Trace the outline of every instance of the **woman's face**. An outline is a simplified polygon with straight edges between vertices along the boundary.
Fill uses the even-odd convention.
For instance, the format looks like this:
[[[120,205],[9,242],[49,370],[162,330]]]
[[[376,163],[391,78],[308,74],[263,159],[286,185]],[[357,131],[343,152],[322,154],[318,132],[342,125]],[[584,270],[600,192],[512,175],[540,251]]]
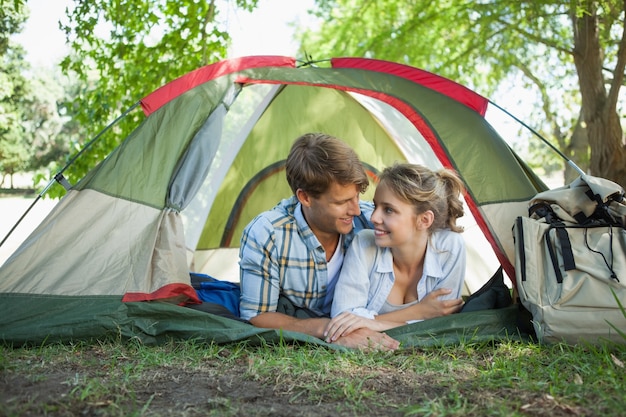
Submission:
[[[388,187],[380,183],[375,192],[374,199],[375,209],[371,217],[371,220],[374,226],[376,244],[381,247],[396,247],[415,240],[418,235],[418,217],[413,206],[401,199]]]

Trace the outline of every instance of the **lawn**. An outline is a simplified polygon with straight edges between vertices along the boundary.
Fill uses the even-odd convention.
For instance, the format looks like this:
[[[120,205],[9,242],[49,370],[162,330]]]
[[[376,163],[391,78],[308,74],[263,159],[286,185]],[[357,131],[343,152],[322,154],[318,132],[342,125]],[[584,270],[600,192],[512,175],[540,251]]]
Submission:
[[[15,348],[0,346],[0,416],[354,416],[623,416],[626,409],[626,346],[607,343],[592,345],[540,344],[516,341],[491,343],[466,341],[455,345],[399,350],[392,353],[331,350],[323,346],[288,343],[252,345],[244,343],[220,345],[194,341],[170,341],[159,346],[146,346],[136,341],[102,341]]]

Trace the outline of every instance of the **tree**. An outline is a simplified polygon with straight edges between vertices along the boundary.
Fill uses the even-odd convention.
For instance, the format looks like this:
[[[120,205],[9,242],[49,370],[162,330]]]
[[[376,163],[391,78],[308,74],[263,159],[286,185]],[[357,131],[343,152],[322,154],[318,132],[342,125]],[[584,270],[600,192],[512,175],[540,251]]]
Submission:
[[[16,1],[2,4],[0,15],[0,24],[1,28],[0,35],[0,169],[3,181],[5,175],[9,175],[11,179],[11,188],[13,188],[13,175],[21,171],[27,166],[28,158],[28,145],[22,141],[24,130],[22,124],[25,102],[30,90],[29,82],[23,75],[28,69],[28,65],[24,58],[24,49],[12,43],[10,36],[21,31],[24,22],[28,16],[27,12],[23,9],[21,3]]]
[[[68,127],[72,125],[68,117],[62,118],[63,110],[60,103],[66,96],[69,86],[68,81],[62,77],[59,70],[37,68],[33,69],[25,59],[25,49],[13,41],[11,36],[22,31],[24,23],[30,14],[22,1],[0,1],[2,8],[2,23],[4,30],[2,34],[0,61],[0,105],[2,109],[0,120],[0,165],[3,175],[10,175],[13,189],[13,175],[20,172],[32,172],[47,168],[63,158],[68,153],[71,137]]]
[[[585,126],[591,149],[591,160],[589,169],[592,174],[609,178],[626,185],[626,151],[623,141],[622,129],[617,109],[620,89],[624,80],[624,71],[626,64],[626,24],[625,26],[626,1],[620,2],[605,1],[599,2],[587,0],[569,14],[572,20],[574,37],[573,58],[578,76],[582,101],[581,118]],[[603,75],[606,56],[614,59],[610,63],[612,70],[608,71],[611,78],[605,79]],[[615,21],[622,25],[614,29]]]
[[[119,144],[139,122],[143,117],[140,111],[131,111],[115,125],[115,129],[104,129],[114,120],[128,110],[143,97],[160,86],[192,70],[225,57],[230,39],[223,23],[218,18],[220,11],[216,1],[172,0],[75,0],[74,6],[66,11],[68,22],[60,24],[72,52],[60,64],[66,74],[76,74],[78,82],[82,87],[72,99],[62,105],[72,117],[73,123],[87,127],[91,136],[82,137],[79,141],[80,145],[84,145],[103,132],[65,174],[71,182],[83,177],[85,173]],[[233,2],[236,7],[251,11],[256,5],[258,0],[237,0],[232,2],[218,2],[228,8]]]
[[[70,144],[77,140],[72,128],[75,124],[63,108],[63,103],[71,101],[76,89],[73,83],[61,75],[59,70],[53,71],[38,68],[32,72],[31,87],[31,93],[28,98],[24,116],[23,125],[26,132],[25,142],[27,142],[30,150],[28,169],[32,171],[44,169],[58,161],[62,161],[70,150]]]
[[[301,35],[303,51],[314,57],[356,55],[402,62],[435,72],[478,90],[488,97],[505,82],[522,80],[524,87],[535,92],[538,105],[531,115],[535,129],[551,140],[561,152],[591,174],[607,178],[626,186],[626,153],[619,113],[622,104],[619,100],[626,60],[625,1],[607,0],[536,1],[532,0],[442,0],[431,2],[416,0],[374,0],[366,2],[355,0],[317,0],[316,15],[323,21],[318,30],[305,32]]]
[[[0,55],[4,55],[10,48],[10,39],[11,35],[21,32],[24,23],[28,17],[28,13],[24,8],[23,0],[0,0]]]

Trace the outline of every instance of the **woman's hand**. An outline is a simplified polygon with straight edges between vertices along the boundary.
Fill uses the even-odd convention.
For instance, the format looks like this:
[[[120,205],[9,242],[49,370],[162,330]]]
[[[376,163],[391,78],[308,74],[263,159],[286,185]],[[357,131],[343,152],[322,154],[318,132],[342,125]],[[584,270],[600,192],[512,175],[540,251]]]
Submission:
[[[380,331],[385,330],[374,320],[362,317],[349,312],[343,312],[329,321],[324,332],[325,342],[332,343],[341,337],[346,336],[358,329],[364,328],[368,328],[375,331]]]
[[[419,302],[404,308],[376,316],[376,322],[396,323],[395,326],[397,326],[417,320],[424,320],[447,315],[458,312],[462,307],[464,303],[462,299],[444,300],[440,300],[440,297],[447,295],[451,293],[451,289],[442,288],[433,291],[427,295]]]
[[[433,291],[427,295],[417,304],[414,307],[419,310],[419,315],[418,319],[428,319],[447,315],[458,312],[462,307],[464,303],[462,299],[444,300],[440,300],[439,297],[447,295],[451,293],[451,290],[446,288],[442,288]]]

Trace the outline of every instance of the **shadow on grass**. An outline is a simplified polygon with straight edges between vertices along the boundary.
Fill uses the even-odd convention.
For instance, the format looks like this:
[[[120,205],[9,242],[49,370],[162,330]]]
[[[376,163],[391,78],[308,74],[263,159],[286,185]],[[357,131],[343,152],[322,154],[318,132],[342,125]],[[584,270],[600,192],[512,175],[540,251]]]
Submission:
[[[0,198],[5,197],[21,197],[32,198],[36,197],[37,193],[35,189],[29,188],[0,188]]]

